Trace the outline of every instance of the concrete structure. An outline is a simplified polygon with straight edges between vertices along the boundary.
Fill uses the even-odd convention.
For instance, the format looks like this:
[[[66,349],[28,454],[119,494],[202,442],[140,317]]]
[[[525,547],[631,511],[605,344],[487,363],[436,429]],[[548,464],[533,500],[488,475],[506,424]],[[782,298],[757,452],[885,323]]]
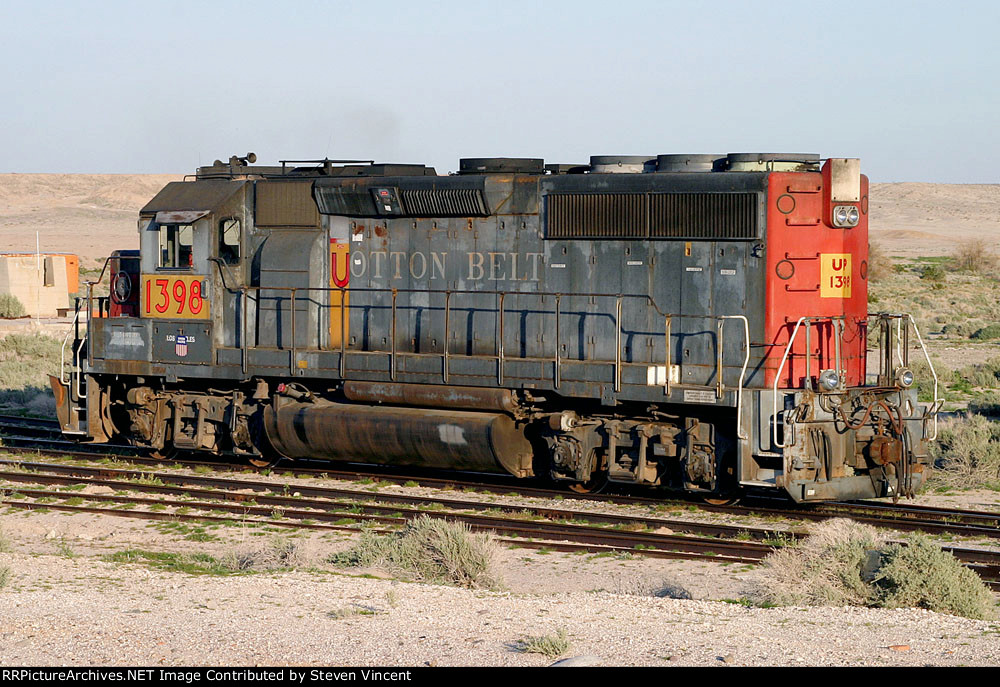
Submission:
[[[30,317],[56,317],[59,309],[69,308],[69,297],[67,263],[63,255],[0,255],[0,293],[8,293],[18,297]]]

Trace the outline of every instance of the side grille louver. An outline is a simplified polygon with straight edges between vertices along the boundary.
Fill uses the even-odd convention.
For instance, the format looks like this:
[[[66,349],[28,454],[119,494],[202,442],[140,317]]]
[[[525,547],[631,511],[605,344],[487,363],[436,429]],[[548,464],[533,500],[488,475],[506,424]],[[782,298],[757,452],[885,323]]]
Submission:
[[[436,217],[443,217],[488,216],[490,213],[482,193],[479,189],[402,189],[401,193],[403,206],[405,214],[411,216]]]
[[[758,237],[758,199],[755,193],[582,193],[578,194],[550,194],[546,196],[546,237],[551,238],[570,238],[666,239],[679,238],[750,239]]]
[[[484,217],[491,214],[482,188],[400,188],[395,182],[383,187],[375,187],[363,185],[339,186],[326,185],[314,187],[313,192],[317,207],[321,214],[360,217]],[[400,201],[391,211],[383,211],[382,204],[375,202],[376,194],[382,188],[397,193]]]

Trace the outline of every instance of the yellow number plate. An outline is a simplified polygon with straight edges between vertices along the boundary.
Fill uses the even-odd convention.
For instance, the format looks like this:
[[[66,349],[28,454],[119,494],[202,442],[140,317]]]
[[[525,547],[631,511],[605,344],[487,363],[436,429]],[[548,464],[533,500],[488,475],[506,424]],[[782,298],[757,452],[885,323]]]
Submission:
[[[851,298],[852,267],[851,254],[821,254],[821,288],[820,297],[825,298]]]
[[[209,319],[210,315],[209,301],[202,295],[203,276],[174,276],[158,274],[142,275],[140,296],[142,307],[142,317],[180,319]]]

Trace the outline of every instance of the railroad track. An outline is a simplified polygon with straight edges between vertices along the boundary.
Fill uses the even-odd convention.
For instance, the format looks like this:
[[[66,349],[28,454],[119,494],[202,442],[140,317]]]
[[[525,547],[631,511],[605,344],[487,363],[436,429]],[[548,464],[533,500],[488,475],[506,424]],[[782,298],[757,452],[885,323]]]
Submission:
[[[362,521],[397,526],[423,514],[463,522],[478,531],[494,531],[508,542],[527,547],[572,550],[624,552],[665,558],[702,558],[749,563],[759,561],[773,549],[761,541],[728,541],[716,537],[724,528],[679,522],[675,524],[709,536],[646,531],[652,521],[640,524],[635,518],[550,509],[502,508],[493,503],[421,497],[248,480],[109,468],[0,461],[0,471],[0,478],[9,483],[44,486],[98,486],[121,492],[137,492],[156,496],[140,496],[129,493],[93,494],[18,486],[0,502],[17,508],[106,513],[151,519],[232,520],[231,514],[221,517],[216,513],[237,514],[240,521],[316,529],[359,530]],[[122,504],[184,510],[180,513],[121,509]],[[117,507],[83,506],[81,500],[109,503]],[[671,521],[654,521],[659,528],[667,528]],[[189,514],[191,510],[207,512],[207,516]],[[298,496],[282,493],[293,489]],[[278,513],[281,519],[266,517]]]
[[[814,521],[838,517],[846,517],[876,526],[901,530],[974,537],[1000,538],[1000,514],[878,502],[817,504],[810,507],[777,506],[770,502],[723,506],[681,500],[619,494],[580,494],[525,485],[491,475],[477,475],[477,481],[469,481],[468,477],[435,476],[419,471],[400,474],[392,468],[365,465],[352,470],[333,469],[328,465],[318,467],[289,462],[276,464],[275,470],[289,472],[298,477],[319,476],[351,481],[372,481],[447,489],[566,500],[581,499],[622,505],[696,507],[701,510],[738,516],[750,515]],[[760,528],[711,525],[659,518],[586,514],[576,511],[536,508],[536,517],[582,519],[586,515],[593,521],[621,528],[627,520],[634,527],[664,527],[677,531],[712,537],[737,537],[761,541],[777,537],[794,538],[798,535]],[[215,471],[261,472],[252,466],[192,458],[165,460],[135,453],[134,447],[115,447],[115,458],[122,458],[131,463],[159,468],[168,465]],[[91,459],[105,455],[103,445],[96,451],[79,451],[80,444],[69,441],[24,437],[17,437],[28,445],[7,447],[9,451],[24,454],[51,455]],[[40,436],[44,431],[59,433],[56,421],[0,416],[0,432],[6,427],[34,427]],[[75,450],[43,449],[36,445],[52,445],[55,440],[58,446],[70,445]],[[461,501],[461,505],[450,503],[451,508],[473,508],[469,501]],[[505,510],[524,511],[526,507],[516,506]],[[296,485],[296,491],[315,488]],[[433,502],[441,504],[448,500],[437,498]],[[421,498],[396,496],[400,500]],[[488,508],[497,509],[497,504],[489,504]]]
[[[774,529],[700,523],[657,517],[641,517],[545,507],[503,506],[492,502],[441,498],[211,476],[100,467],[0,460],[0,480],[25,485],[0,501],[16,508],[98,513],[145,519],[233,522],[281,527],[358,531],[363,523],[395,528],[422,514],[466,523],[473,530],[495,532],[504,542],[524,547],[572,551],[628,553],[647,556],[755,563],[767,555],[776,544],[800,536]],[[945,547],[996,589],[1000,589],[1000,552]],[[42,487],[79,486],[104,487],[117,493],[85,494]],[[83,499],[100,505],[82,505]]]

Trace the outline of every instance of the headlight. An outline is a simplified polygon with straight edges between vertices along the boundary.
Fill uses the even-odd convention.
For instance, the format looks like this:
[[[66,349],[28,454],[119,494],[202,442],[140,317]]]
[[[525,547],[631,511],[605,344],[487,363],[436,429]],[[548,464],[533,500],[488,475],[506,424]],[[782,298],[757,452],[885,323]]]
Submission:
[[[856,207],[852,205],[838,205],[833,208],[832,220],[835,227],[853,227],[857,225],[859,221],[859,213]]]
[[[825,370],[820,373],[818,380],[821,387],[826,390],[831,391],[837,388],[840,383],[840,379],[836,370]]]
[[[898,368],[895,376],[897,384],[903,388],[909,388],[914,383],[914,376],[912,371],[907,368]]]

